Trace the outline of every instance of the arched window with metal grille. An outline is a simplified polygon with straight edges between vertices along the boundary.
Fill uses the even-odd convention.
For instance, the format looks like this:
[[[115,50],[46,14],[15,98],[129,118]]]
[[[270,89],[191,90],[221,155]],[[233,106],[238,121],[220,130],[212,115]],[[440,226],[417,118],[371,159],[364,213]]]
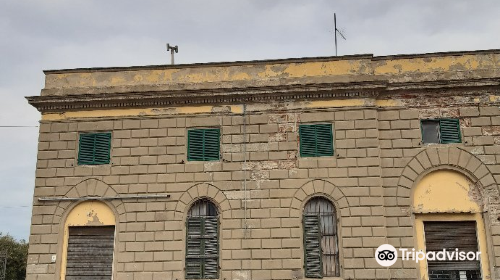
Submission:
[[[186,279],[218,279],[219,271],[219,214],[217,208],[212,202],[207,199],[200,199],[193,204],[188,213],[186,224],[186,231],[187,235],[186,242],[186,254],[185,265]]]
[[[337,219],[334,205],[328,199],[321,197],[315,197],[308,201],[304,208],[303,219],[303,223],[304,235],[303,239],[304,243],[304,260],[305,276],[309,278],[320,278],[330,276],[340,276],[339,253],[337,227]]]

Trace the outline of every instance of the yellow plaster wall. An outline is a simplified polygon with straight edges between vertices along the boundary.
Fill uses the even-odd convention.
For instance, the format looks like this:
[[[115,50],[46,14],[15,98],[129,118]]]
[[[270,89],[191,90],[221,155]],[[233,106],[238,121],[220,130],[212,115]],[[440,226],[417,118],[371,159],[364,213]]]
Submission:
[[[215,111],[219,108],[224,107],[229,109],[224,113],[243,114],[243,105],[236,105],[199,106],[190,106],[167,108],[152,108],[130,109],[107,109],[83,111],[69,111],[61,113],[43,113],[41,119],[44,121],[56,121],[80,118],[120,117],[132,117],[153,116],[177,114],[207,114]],[[295,105],[298,108],[324,108],[357,107],[371,105],[371,100],[358,98],[360,99],[344,99],[328,100],[314,101],[296,102]],[[247,107],[247,111],[256,110],[261,111],[262,107],[261,105],[257,105],[256,109],[251,106]]]
[[[68,215],[64,224],[62,256],[61,257],[61,279],[65,278],[68,242],[69,234],[69,226],[105,226],[116,225],[115,216],[113,212],[105,203],[98,201],[87,201],[81,203],[74,207]]]
[[[422,73],[437,72],[451,71],[470,70],[490,68],[499,68],[499,61],[487,55],[483,55],[469,54],[470,55],[452,56],[441,56],[413,58],[387,59],[381,60],[374,66],[374,74],[393,75],[418,72]]]
[[[211,113],[214,106],[192,106],[188,107],[168,108],[151,108],[129,109],[107,109],[83,111],[69,111],[61,113],[43,113],[41,119],[45,121],[52,121],[79,118],[88,118],[111,117],[152,116],[167,114],[184,114],[207,113]],[[233,105],[229,107],[232,113],[242,113],[242,106]]]
[[[105,70],[91,71],[83,69],[70,72],[48,72],[46,76],[45,89],[68,88],[74,87],[82,88],[139,86],[177,85],[182,84],[187,86],[192,85],[229,83],[264,86],[275,80],[279,79],[281,84],[292,84],[298,80],[306,78],[337,77],[345,77],[344,82],[368,80],[374,80],[377,76],[392,77],[405,77],[411,74],[441,72],[460,72],[487,69],[493,70],[500,68],[500,53],[477,53],[453,54],[443,54],[415,56],[390,56],[373,60],[366,57],[355,57],[318,61],[305,59],[299,62],[295,61],[267,62],[250,62],[242,64],[232,63],[212,65],[180,66],[176,68],[154,69],[136,68],[132,67],[119,70]]]
[[[338,60],[318,62],[314,61],[294,63],[276,63],[248,65],[206,66],[180,68],[158,69],[147,69],[127,70],[112,72],[99,71],[87,73],[72,72],[70,73],[50,73],[46,75],[45,89],[72,87],[113,87],[137,85],[147,85],[170,84],[176,83],[183,84],[217,83],[222,82],[232,82],[256,80],[265,82],[266,80],[280,78],[299,78],[329,76],[356,75],[371,74],[371,70],[368,64],[369,60]]]
[[[430,173],[421,180],[414,189],[413,196],[413,209],[414,213],[423,213],[440,212],[445,213],[456,212],[466,213],[464,212],[477,213],[481,212],[480,195],[477,189],[471,181],[465,176],[455,171],[449,170],[435,171]]]

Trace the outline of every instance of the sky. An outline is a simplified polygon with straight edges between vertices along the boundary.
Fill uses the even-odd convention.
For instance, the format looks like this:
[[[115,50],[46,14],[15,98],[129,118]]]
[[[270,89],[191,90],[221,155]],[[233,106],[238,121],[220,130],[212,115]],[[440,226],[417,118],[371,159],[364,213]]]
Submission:
[[[166,43],[180,46],[175,58],[177,64],[324,56],[335,55],[334,40],[333,14],[337,12],[337,25],[348,40],[339,39],[338,55],[366,54],[383,55],[490,49],[500,49],[500,0],[471,1],[467,0],[352,0],[348,1],[330,0],[209,0],[165,0],[161,1],[101,0],[0,0],[0,156],[0,232],[10,234],[18,239],[28,239],[37,150],[38,129],[34,127],[7,128],[2,126],[37,126],[41,115],[23,97],[39,95],[45,83],[42,70],[57,69],[170,64],[170,56],[165,47]]]

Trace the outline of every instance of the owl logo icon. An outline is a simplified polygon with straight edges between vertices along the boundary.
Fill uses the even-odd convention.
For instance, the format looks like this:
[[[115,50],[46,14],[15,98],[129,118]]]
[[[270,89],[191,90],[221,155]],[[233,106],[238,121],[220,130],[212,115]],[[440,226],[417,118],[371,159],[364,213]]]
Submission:
[[[378,247],[375,253],[375,258],[378,264],[382,266],[387,267],[392,266],[397,260],[397,251],[392,245],[388,244],[383,244]]]

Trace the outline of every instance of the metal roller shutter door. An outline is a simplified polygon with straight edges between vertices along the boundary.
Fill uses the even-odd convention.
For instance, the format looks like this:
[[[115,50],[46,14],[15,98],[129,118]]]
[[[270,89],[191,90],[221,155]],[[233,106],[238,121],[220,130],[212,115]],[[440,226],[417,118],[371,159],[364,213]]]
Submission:
[[[450,252],[454,252],[456,248],[457,250],[467,252],[476,252],[478,249],[478,245],[476,231],[476,225],[475,221],[441,222],[424,222],[426,251],[441,251],[445,249]],[[481,279],[480,270],[480,261],[439,261],[428,261],[429,279],[455,279],[459,280],[463,279],[472,280]]]
[[[108,280],[112,279],[112,272],[114,241],[114,226],[98,226],[94,227],[69,227],[69,235],[67,255],[66,280]]]

